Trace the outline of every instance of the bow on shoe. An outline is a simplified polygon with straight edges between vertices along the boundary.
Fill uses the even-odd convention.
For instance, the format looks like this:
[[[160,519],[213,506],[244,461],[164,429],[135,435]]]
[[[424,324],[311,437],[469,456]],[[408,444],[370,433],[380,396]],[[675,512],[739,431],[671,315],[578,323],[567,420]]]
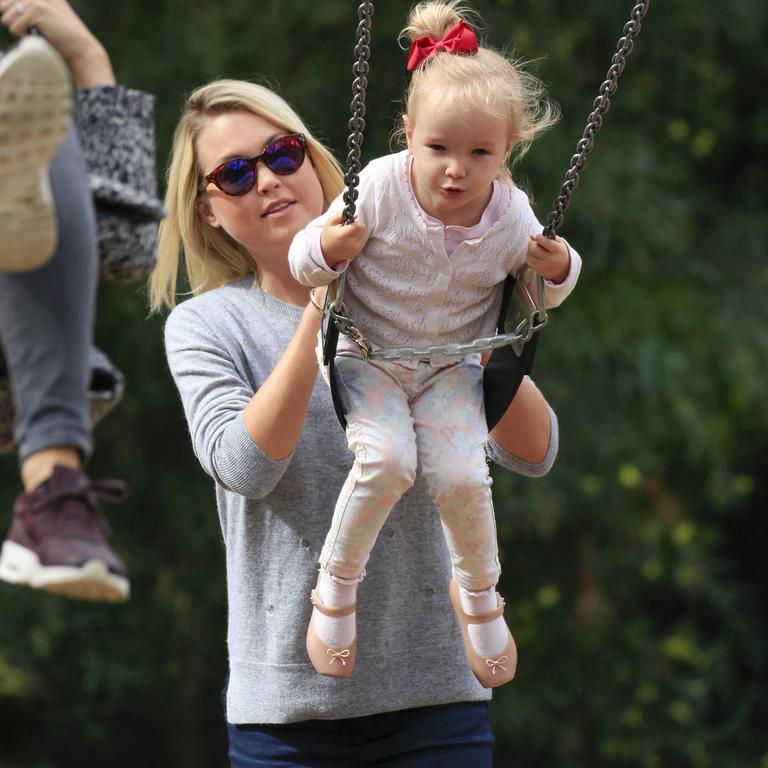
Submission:
[[[506,673],[506,667],[502,666],[508,661],[508,657],[505,655],[495,660],[493,659],[486,659],[485,662],[487,666],[491,667],[492,674],[495,675],[498,667],[500,669]]]
[[[327,652],[331,657],[330,662],[331,666],[337,659],[340,660],[343,666],[346,666],[346,662],[345,659],[349,657],[350,653],[349,649],[344,649],[340,651],[335,651],[328,647]]]
[[[414,71],[424,61],[440,51],[444,51],[448,53],[476,53],[478,49],[478,42],[474,32],[470,26],[461,20],[448,30],[441,40],[436,40],[428,36],[423,36],[415,39],[411,47],[407,64],[407,71]]]

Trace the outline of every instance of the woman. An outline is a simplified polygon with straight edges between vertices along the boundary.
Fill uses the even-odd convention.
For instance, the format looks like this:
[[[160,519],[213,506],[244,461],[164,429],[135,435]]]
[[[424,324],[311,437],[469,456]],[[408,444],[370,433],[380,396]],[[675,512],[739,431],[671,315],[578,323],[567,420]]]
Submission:
[[[226,710],[232,766],[293,764],[305,766],[388,765],[490,766],[492,738],[488,718],[488,693],[476,682],[466,662],[460,632],[449,609],[447,588],[451,569],[438,518],[421,479],[397,504],[369,562],[358,619],[361,652],[353,679],[320,676],[314,673],[304,646],[304,631],[312,607],[306,598],[316,578],[316,564],[335,499],[352,463],[326,387],[319,379],[314,347],[321,317],[307,290],[291,277],[287,255],[293,236],[328,205],[342,187],[338,165],[280,96],[248,82],[224,80],[205,85],[190,96],[176,130],[168,177],[167,218],[161,226],[158,262],[151,284],[152,308],[173,307],[181,252],[193,298],[175,307],[166,324],[166,355],[181,396],[197,457],[215,481],[219,516],[226,548],[229,617],[228,638],[230,665]],[[490,441],[489,455],[500,464],[533,475],[548,472],[556,452],[556,420],[535,386],[527,379]]]

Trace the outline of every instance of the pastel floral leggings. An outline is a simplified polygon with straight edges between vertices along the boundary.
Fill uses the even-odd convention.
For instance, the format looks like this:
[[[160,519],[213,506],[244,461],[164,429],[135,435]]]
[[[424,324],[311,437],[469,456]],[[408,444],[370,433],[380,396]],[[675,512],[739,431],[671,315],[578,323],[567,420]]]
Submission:
[[[347,440],[356,458],[336,504],[332,524],[321,553],[320,565],[342,580],[360,578],[379,532],[393,506],[414,483],[419,468],[439,513],[456,581],[467,589],[480,590],[495,586],[500,572],[490,478],[485,451],[488,435],[483,407],[482,368],[474,356],[444,367],[432,367],[429,362],[401,363],[363,360],[357,357],[340,355],[335,363],[338,390],[347,418]]]

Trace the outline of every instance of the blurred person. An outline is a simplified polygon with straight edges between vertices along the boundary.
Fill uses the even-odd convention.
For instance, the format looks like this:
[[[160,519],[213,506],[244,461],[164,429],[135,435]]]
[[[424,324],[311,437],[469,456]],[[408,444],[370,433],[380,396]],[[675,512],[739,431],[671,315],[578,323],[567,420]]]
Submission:
[[[0,339],[4,359],[0,365],[0,451],[17,451],[23,488],[14,505],[12,521],[0,553],[0,579],[74,598],[119,602],[130,596],[127,568],[107,543],[99,501],[122,499],[125,489],[122,481],[90,481],[83,468],[92,450],[92,421],[114,406],[122,392],[122,376],[92,342],[98,273],[121,282],[142,278],[154,261],[154,240],[163,205],[155,197],[153,97],[117,85],[108,53],[65,0],[0,1],[0,22],[20,41],[0,58],[0,160],[3,170],[0,185]]]
[[[161,224],[157,264],[150,283],[152,309],[174,307],[165,324],[165,344],[170,369],[179,390],[195,454],[215,484],[218,513],[226,551],[229,670],[225,701],[231,766],[433,766],[467,768],[491,765],[492,743],[488,705],[491,693],[477,682],[467,664],[460,631],[451,612],[447,589],[452,569],[437,513],[421,480],[396,503],[379,546],[372,553],[358,625],[361,647],[354,677],[342,680],[316,674],[307,656],[304,632],[312,607],[306,598],[317,576],[317,563],[332,507],[352,463],[328,391],[319,374],[315,346],[321,318],[307,288],[292,277],[287,255],[293,237],[328,206],[343,188],[339,165],[283,99],[265,87],[244,81],[222,80],[200,87],[189,96],[174,134],[166,199],[168,216]],[[556,416],[528,377],[487,443],[489,458],[523,474],[542,475],[552,467],[557,449]],[[193,297],[175,305],[181,263]],[[333,664],[343,667],[348,661],[341,653]],[[215,184],[227,175],[237,185]],[[322,291],[312,298],[322,304]]]

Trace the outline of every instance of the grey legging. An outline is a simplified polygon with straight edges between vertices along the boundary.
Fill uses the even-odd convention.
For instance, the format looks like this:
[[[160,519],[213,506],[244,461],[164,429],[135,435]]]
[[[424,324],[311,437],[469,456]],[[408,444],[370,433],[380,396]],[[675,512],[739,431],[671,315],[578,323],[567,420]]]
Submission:
[[[63,445],[75,447],[86,457],[92,450],[88,395],[90,377],[89,352],[92,339],[98,270],[97,238],[93,205],[82,153],[75,132],[71,132],[51,163],[50,176],[59,225],[58,245],[51,261],[43,267],[26,273],[0,274],[0,337],[15,404],[16,417],[14,435],[21,460],[44,448]]]

